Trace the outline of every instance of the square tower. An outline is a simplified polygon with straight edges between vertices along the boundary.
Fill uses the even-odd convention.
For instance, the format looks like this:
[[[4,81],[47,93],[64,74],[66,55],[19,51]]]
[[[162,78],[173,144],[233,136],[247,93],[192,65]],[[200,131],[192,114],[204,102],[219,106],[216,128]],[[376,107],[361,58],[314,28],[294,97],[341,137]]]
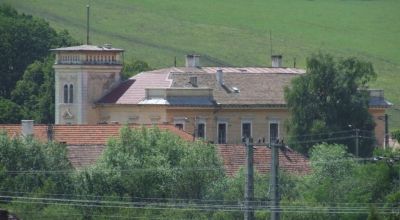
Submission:
[[[96,124],[99,120],[99,115],[94,104],[103,96],[120,83],[120,74],[123,62],[123,49],[113,48],[109,45],[99,46],[89,45],[76,46],[52,49],[56,54],[56,60],[53,66],[55,70],[55,124]]]

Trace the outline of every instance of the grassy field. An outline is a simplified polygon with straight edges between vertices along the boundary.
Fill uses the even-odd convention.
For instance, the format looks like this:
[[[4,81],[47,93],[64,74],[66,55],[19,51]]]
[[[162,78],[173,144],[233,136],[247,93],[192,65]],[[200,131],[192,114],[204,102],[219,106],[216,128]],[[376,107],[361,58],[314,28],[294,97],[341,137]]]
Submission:
[[[299,67],[304,67],[306,57],[318,51],[327,52],[340,57],[355,56],[372,62],[378,75],[378,80],[370,85],[374,88],[384,88],[386,97],[396,105],[389,111],[391,128],[400,128],[400,109],[400,91],[399,87],[400,73],[400,1],[396,0],[231,0],[119,0],[115,1],[103,0],[91,0],[91,37],[93,44],[111,43],[126,50],[126,59],[135,58],[147,61],[153,67],[173,66],[174,57],[178,57],[178,65],[183,65],[185,54],[194,52],[202,55],[202,65],[219,66],[223,65],[242,66],[270,66],[270,30],[272,33],[273,53],[283,54],[285,66],[292,66],[294,57]],[[67,29],[77,39],[85,43],[86,11],[87,0],[70,0],[66,1],[48,0],[0,0],[11,4],[20,11],[45,18],[57,29]]]

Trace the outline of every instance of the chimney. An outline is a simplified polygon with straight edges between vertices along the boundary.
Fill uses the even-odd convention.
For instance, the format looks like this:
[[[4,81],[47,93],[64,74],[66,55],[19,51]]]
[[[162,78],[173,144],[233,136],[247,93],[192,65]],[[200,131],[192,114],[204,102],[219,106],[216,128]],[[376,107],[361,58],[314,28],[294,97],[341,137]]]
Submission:
[[[216,73],[216,77],[217,81],[220,85],[224,85],[223,75],[223,71],[222,69],[218,69]]]
[[[195,76],[191,76],[190,79],[190,83],[193,87],[197,87],[198,86],[197,83],[197,77]]]
[[[33,136],[34,132],[34,120],[21,120],[21,123],[22,133],[21,133],[23,137]]]
[[[186,67],[190,67],[194,68],[196,67],[200,67],[200,55],[193,54],[189,54],[187,55],[186,56]]]
[[[272,66],[274,68],[278,68],[282,67],[282,55],[273,55],[271,56]]]
[[[109,49],[113,48],[112,47],[112,44],[106,43],[108,44],[104,44],[104,48]]]

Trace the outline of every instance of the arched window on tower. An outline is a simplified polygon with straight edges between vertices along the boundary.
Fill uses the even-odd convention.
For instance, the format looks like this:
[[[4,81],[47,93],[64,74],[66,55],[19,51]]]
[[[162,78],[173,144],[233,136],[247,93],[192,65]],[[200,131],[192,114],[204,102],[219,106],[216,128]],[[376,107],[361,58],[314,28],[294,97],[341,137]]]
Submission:
[[[68,85],[64,85],[64,103],[68,103]]]
[[[70,84],[69,89],[69,103],[73,103],[73,86],[74,85]]]

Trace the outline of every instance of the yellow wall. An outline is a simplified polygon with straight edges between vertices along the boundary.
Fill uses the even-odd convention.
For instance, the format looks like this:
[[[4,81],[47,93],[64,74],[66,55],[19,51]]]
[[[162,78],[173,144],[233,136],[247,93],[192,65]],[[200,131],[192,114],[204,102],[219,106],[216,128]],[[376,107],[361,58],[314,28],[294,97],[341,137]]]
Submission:
[[[161,124],[166,122],[166,106],[158,105],[121,105],[123,106],[113,105],[108,106],[104,105],[102,106],[98,106],[100,118],[97,120],[100,122],[105,122],[109,123],[113,122],[117,122],[121,124],[131,123],[142,124]]]
[[[384,144],[385,128],[385,124],[384,119],[385,109],[370,109],[369,111],[372,115],[374,119],[376,125],[375,128],[375,136],[377,141],[377,145],[379,146],[383,146]]]
[[[163,123],[174,124],[174,121],[184,121],[185,126],[183,130],[194,135],[196,122],[203,121],[206,125],[206,140],[218,143],[217,132],[217,125],[218,121],[227,122],[227,144],[240,144],[242,138],[241,133],[242,121],[251,121],[252,125],[252,136],[255,142],[259,141],[269,143],[269,123],[272,121],[279,123],[279,138],[286,140],[285,128],[285,124],[289,114],[287,109],[224,109],[202,108],[173,107],[161,105],[125,105],[121,106],[113,105],[96,106],[100,118],[97,119],[97,123],[102,121],[107,123],[116,122],[123,124],[127,123],[148,124],[161,124]],[[383,147],[384,137],[384,121],[377,118],[384,115],[384,109],[370,109],[370,113],[373,115],[376,124],[375,133],[378,145]]]
[[[280,138],[285,137],[284,128],[284,124],[288,114],[286,109],[222,109],[218,110],[210,109],[192,109],[188,108],[184,109],[180,108],[168,108],[167,113],[167,119],[169,123],[173,124],[175,119],[185,118],[185,129],[188,133],[193,134],[196,122],[196,119],[206,121],[206,140],[217,143],[217,122],[226,122],[228,126],[227,129],[227,142],[230,144],[237,144],[241,143],[242,136],[241,135],[241,131],[242,121],[250,121],[252,124],[252,135],[255,142],[266,140],[267,143],[269,139],[269,122],[273,120],[279,122],[279,134]]]

